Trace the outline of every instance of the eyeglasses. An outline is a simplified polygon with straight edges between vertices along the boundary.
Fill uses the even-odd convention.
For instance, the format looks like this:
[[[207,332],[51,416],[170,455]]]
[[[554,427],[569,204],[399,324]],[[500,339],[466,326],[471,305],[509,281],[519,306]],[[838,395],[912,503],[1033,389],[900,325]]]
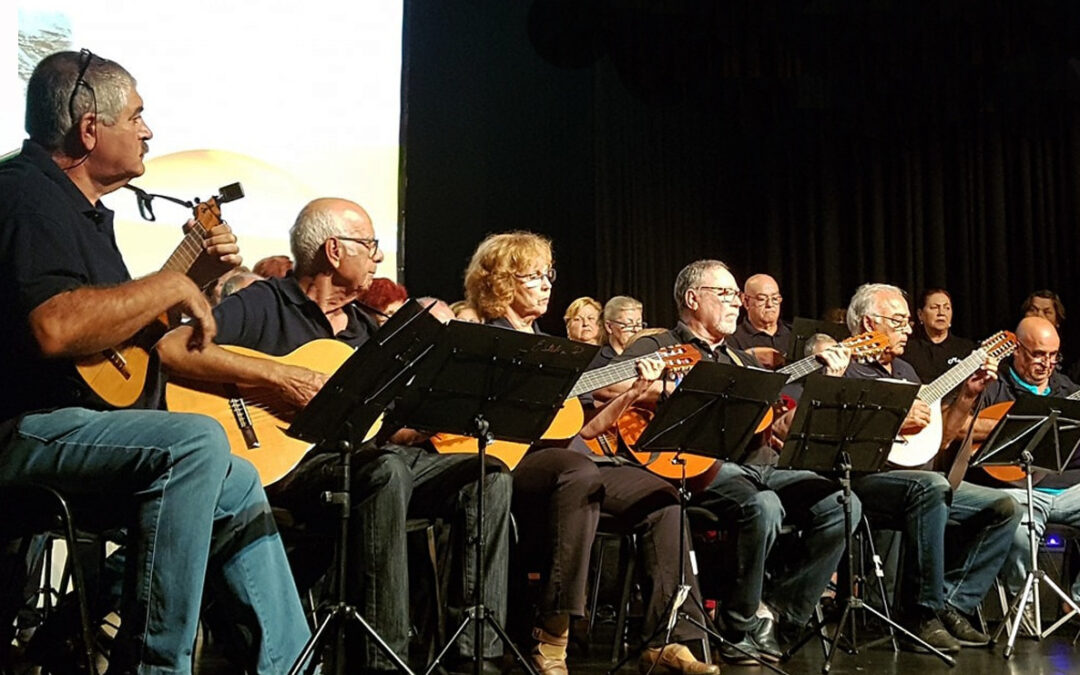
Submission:
[[[1055,366],[1061,363],[1062,357],[1060,351],[1048,352],[1034,352],[1028,348],[1022,343],[1017,342],[1019,347],[1027,356],[1032,362],[1041,363],[1050,366]]]
[[[68,106],[71,123],[73,126],[77,125],[81,116],[76,116],[75,111],[75,102],[80,86],[85,87],[89,91],[92,98],[93,110],[95,118],[97,114],[96,95],[93,88],[85,79],[86,72],[94,56],[90,50],[84,48],[80,52],[80,62],[78,74],[69,97]]]
[[[334,235],[334,238],[344,241],[359,243],[367,249],[371,259],[375,259],[379,251],[379,242],[377,238],[359,238],[340,235]]]
[[[708,291],[715,295],[720,302],[731,304],[740,299],[740,291],[736,288],[730,288],[707,286],[700,286],[696,289]]]
[[[542,280],[546,279],[549,284],[553,284],[556,279],[556,271],[553,267],[543,272],[537,272],[529,274],[517,274],[513,275],[526,287],[531,289],[541,286]]]
[[[746,296],[746,300],[760,306],[765,306],[770,302],[774,305],[780,305],[783,299],[781,294],[766,295],[762,294],[761,295],[751,296]]]
[[[887,322],[890,327],[895,330],[912,329],[915,324],[910,316],[887,316],[872,314],[869,316],[872,316]]]
[[[615,320],[610,320],[608,321],[618,327],[621,332],[626,332],[635,333],[649,326],[645,321],[638,322],[626,322]]]

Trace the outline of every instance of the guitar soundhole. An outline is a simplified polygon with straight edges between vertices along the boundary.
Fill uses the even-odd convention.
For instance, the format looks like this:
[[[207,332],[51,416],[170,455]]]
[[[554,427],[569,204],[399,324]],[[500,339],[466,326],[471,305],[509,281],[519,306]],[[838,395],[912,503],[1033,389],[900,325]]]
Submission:
[[[103,351],[103,355],[117,370],[126,380],[130,380],[132,376],[130,371],[127,367],[127,363],[121,353],[114,349],[111,348]]]

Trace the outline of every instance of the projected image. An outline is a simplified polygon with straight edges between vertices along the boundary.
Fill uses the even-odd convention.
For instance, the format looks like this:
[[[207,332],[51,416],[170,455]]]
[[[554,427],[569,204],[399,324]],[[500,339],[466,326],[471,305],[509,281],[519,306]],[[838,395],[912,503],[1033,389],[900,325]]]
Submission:
[[[370,213],[387,257],[379,274],[396,276],[398,146],[400,109],[401,3],[267,2],[254,6],[195,0],[179,5],[116,0],[105,9],[69,0],[18,0],[15,8],[0,11],[16,13],[19,41],[17,76],[0,80],[7,101],[17,101],[2,119],[0,154],[18,148],[23,138],[22,115],[26,81],[41,58],[56,51],[86,48],[129,69],[145,102],[144,118],[153,132],[144,176],[132,182],[148,191],[187,200],[210,198],[224,185],[240,181],[247,196],[223,206],[223,216],[237,234],[246,263],[288,251],[288,228],[304,203],[319,196],[342,196],[359,202]],[[134,277],[158,270],[181,238],[181,226],[191,213],[185,207],[155,200],[156,223],[141,219],[132,193],[123,189],[103,199],[117,214],[117,240]]]

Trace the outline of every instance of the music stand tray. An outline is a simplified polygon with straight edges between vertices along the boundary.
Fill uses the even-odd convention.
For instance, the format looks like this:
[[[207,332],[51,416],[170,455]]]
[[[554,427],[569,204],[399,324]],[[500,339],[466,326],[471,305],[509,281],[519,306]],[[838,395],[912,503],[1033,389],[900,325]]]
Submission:
[[[414,366],[428,354],[446,327],[415,300],[409,300],[366,342],[339,367],[322,388],[296,416],[286,434],[332,450],[333,444],[341,440],[354,441],[352,437],[344,438],[341,433],[346,426],[353,430],[367,431],[403,390]]]
[[[1080,611],[1078,604],[1039,568],[1037,538],[1035,531],[1032,472],[1036,470],[1059,474],[1069,466],[1080,445],[1080,401],[1054,397],[1024,396],[1017,400],[987,438],[979,457],[971,466],[1013,465],[1022,467],[1025,474],[1026,510],[1030,553],[1029,566],[1022,592],[1013,601],[1008,613],[1015,613],[1004,654],[1006,660],[1012,655],[1025,608],[1029,600],[1034,602],[1035,626],[1038,639],[1047,637]],[[1071,610],[1046,630],[1042,630],[1039,584],[1047,584]],[[1007,618],[995,635],[995,640],[1009,623]]]
[[[692,368],[669,398],[659,406],[653,419],[642,434],[637,444],[637,451],[690,453],[726,460],[739,460],[772,402],[779,400],[779,394],[787,379],[786,375],[763,370],[713,362],[701,361]]]
[[[1017,400],[995,427],[984,443],[977,457],[971,462],[971,466],[1021,465],[1024,449],[1031,453],[1032,469],[1058,474],[1069,465],[1080,441],[1080,401],[1054,397],[1024,396]]]
[[[792,337],[788,352],[785,356],[788,364],[794,362],[804,357],[805,345],[808,338],[817,333],[823,333],[831,336],[839,342],[851,336],[850,332],[844,324],[817,320],[797,316],[792,323],[791,331]]]
[[[484,624],[490,625],[526,672],[535,675],[533,669],[482,601],[485,582],[483,546],[485,449],[494,439],[533,443],[545,433],[572,388],[598,351],[596,346],[558,338],[463,322],[451,322],[437,345],[418,367],[415,376],[393,410],[391,424],[426,431],[475,436],[480,461],[477,481],[476,572],[474,605],[425,672],[430,675],[470,623],[474,623],[474,671],[480,675]]]
[[[918,390],[917,385],[907,383],[836,377],[816,373],[809,375],[778,463],[779,467],[830,473],[837,471],[841,452],[850,454],[852,473],[870,473],[879,471],[884,467],[893,443]]]

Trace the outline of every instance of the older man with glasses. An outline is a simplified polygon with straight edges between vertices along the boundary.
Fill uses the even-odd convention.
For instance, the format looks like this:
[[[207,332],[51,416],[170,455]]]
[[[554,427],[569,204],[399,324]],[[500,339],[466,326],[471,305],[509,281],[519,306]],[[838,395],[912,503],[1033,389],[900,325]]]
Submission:
[[[1040,316],[1030,316],[1023,319],[1016,328],[1018,348],[1011,358],[1001,363],[999,379],[987,386],[982,395],[979,408],[1028,396],[1053,397],[1067,397],[1080,391],[1080,386],[1056,369],[1060,359],[1060,337],[1052,322]],[[1041,539],[1048,522],[1080,528],[1080,455],[1061,474],[1033,475],[1037,483],[1032,495],[1036,536]],[[1020,592],[1027,573],[1030,559],[1030,544],[1026,525],[1017,528],[1002,574],[1012,592]],[[1018,501],[1027,514],[1027,491],[997,481],[982,471],[976,471],[971,479],[998,487]],[[973,435],[977,441],[985,438],[996,424],[995,419],[976,420]],[[1080,600],[1080,579],[1072,585],[1072,597]]]
[[[905,558],[901,561],[905,603],[901,610],[904,619],[918,637],[941,652],[957,652],[961,646],[980,646],[989,643],[989,637],[974,628],[967,617],[975,611],[1000,568],[1021,515],[1017,504],[991,489],[961,481],[954,491],[943,474],[928,470],[930,465],[918,470],[889,470],[857,478],[851,483],[872,525],[902,532]],[[913,328],[907,300],[900,288],[885,284],[865,284],[859,287],[849,303],[847,321],[850,332],[879,331],[887,335],[891,344],[877,361],[868,364],[852,363],[844,376],[860,379],[898,379],[919,384],[918,374],[901,357]],[[955,428],[981,392],[993,378],[995,370],[992,362],[964,382],[957,399],[945,415],[945,429]],[[916,433],[930,423],[930,408],[917,398],[901,426],[901,433]],[[950,520],[960,524],[946,536],[946,528]],[[915,648],[917,643],[905,641],[904,647]]]
[[[745,281],[742,302],[746,316],[729,339],[733,347],[745,350],[754,355],[763,366],[774,369],[783,365],[791,343],[791,327],[780,319],[782,299],[777,281],[767,274],[754,274]]]
[[[739,576],[723,588],[717,613],[727,640],[740,648],[725,643],[721,648],[721,656],[730,663],[748,663],[747,653],[776,663],[784,654],[776,634],[777,622],[793,636],[805,627],[844,550],[844,516],[838,483],[811,472],[777,469],[778,455],[759,434],[742,463],[724,461],[703,493],[695,497],[696,503],[712,511],[731,532],[733,564]],[[685,266],[676,278],[674,295],[681,319],[673,330],[636,339],[619,358],[632,359],[670,345],[688,343],[699,349],[704,360],[752,368],[760,364],[751,354],[731,347],[728,340],[735,331],[742,299],[734,277],[721,260],[700,260]],[[832,374],[842,374],[848,359],[845,349],[830,354]],[[778,539],[784,523],[794,524],[803,536]],[[658,382],[647,401],[652,404],[664,393]],[[852,509],[856,520],[861,516],[858,501],[853,499]],[[773,574],[771,583],[765,584],[767,564]]]

